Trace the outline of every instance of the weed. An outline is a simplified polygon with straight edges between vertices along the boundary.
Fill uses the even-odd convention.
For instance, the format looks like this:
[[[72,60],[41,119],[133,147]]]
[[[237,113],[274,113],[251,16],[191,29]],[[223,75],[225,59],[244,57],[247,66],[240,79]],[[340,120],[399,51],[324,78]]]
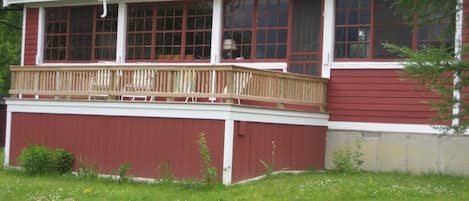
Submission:
[[[160,181],[163,183],[172,183],[174,181],[174,177],[171,171],[170,161],[164,161],[159,167],[159,169],[161,177]]]
[[[333,153],[333,161],[337,170],[340,172],[353,172],[360,171],[362,165],[364,161],[360,158],[364,155],[360,151],[360,145],[357,145],[357,150],[359,151],[352,151],[348,149],[339,150]]]
[[[263,160],[260,160],[265,169],[265,175],[268,177],[272,176],[273,172],[274,172],[275,162],[275,158],[276,146],[275,141],[272,141],[272,146],[271,159],[271,163],[268,163]]]
[[[85,161],[80,159],[79,163],[79,167],[80,166],[78,171],[77,174],[78,177],[83,179],[86,178],[97,178],[98,176],[95,165],[90,165]]]
[[[119,167],[117,172],[119,177],[118,180],[119,183],[121,183],[125,181],[128,181],[129,177],[128,176],[128,172],[130,169],[130,165],[126,163],[123,164]]]
[[[202,161],[202,168],[203,182],[208,185],[214,185],[218,183],[217,169],[213,166],[211,164],[211,157],[210,153],[204,133],[200,133],[198,141],[199,147],[199,153],[201,157]]]

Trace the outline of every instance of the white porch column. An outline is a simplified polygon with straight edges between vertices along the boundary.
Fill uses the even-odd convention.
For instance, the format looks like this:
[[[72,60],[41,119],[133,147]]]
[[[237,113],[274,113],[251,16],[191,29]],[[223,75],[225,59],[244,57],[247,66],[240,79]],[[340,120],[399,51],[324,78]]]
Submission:
[[[213,5],[212,24],[212,28],[211,49],[211,58],[210,60],[211,64],[216,64],[220,63],[222,55],[221,51],[221,47],[223,23],[223,0],[213,0]]]
[[[27,7],[24,7],[23,10],[22,32],[22,36],[21,51],[21,56],[20,65],[23,66],[24,66],[24,61],[25,47],[26,31],[26,23],[27,11]]]
[[[44,7],[40,7],[39,9],[38,18],[38,24],[37,43],[36,63],[36,65],[39,65],[43,63],[44,42],[45,38],[44,39],[45,31],[45,9]]]
[[[126,46],[125,48],[126,40],[126,32],[127,12],[127,5],[124,0],[120,0],[118,6],[118,19],[117,32],[116,53],[116,63],[121,64],[125,63],[126,53]]]
[[[323,15],[324,20],[323,27],[323,43],[322,70],[322,77],[325,78],[330,78],[331,66],[333,61],[334,55],[334,49],[335,17],[335,5],[334,0],[325,0],[324,10]]]
[[[233,153],[234,132],[234,120],[228,119],[226,120],[225,121],[224,138],[224,142],[223,163],[223,170],[222,181],[224,185],[230,185],[232,181],[232,173]]]
[[[7,110],[9,109],[7,107],[6,124],[5,140],[4,157],[4,166],[9,166],[10,158],[11,137],[11,124],[12,112]]]

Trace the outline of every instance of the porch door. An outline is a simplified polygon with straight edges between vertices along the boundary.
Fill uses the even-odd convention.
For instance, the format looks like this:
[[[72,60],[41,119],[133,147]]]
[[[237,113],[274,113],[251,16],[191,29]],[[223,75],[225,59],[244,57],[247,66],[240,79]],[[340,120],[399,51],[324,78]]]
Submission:
[[[312,75],[321,75],[321,64],[322,52],[321,54],[322,40],[322,0],[293,0],[292,12],[291,17],[290,49],[288,57],[288,72]]]

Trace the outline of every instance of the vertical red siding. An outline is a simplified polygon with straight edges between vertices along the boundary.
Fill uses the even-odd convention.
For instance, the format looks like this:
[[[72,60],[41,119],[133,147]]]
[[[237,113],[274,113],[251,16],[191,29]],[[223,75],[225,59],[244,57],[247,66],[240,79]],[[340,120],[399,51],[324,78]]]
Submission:
[[[309,168],[320,169],[324,169],[325,138],[327,127],[299,126],[261,123],[245,122],[235,122],[234,143],[233,170],[233,181],[240,181],[265,174],[265,169],[260,160],[271,163],[272,159],[272,141],[274,141],[276,146],[274,160],[275,170],[304,170]]]
[[[38,17],[39,9],[37,8],[27,8],[26,15],[25,41],[24,58],[24,64],[27,65],[35,65],[36,63],[37,46],[38,38],[37,39],[38,31],[38,23],[39,15]]]
[[[328,99],[329,111],[331,114],[330,120],[335,121],[368,122],[425,124],[430,123],[435,113],[424,101],[431,99],[437,99],[436,95],[429,92],[413,82],[402,80],[399,70],[332,70],[331,75],[331,79],[328,86]]]
[[[78,168],[80,159],[95,165],[100,173],[115,174],[119,166],[125,163],[131,164],[130,174],[137,177],[160,178],[160,173],[158,167],[169,160],[172,173],[178,178],[200,178],[201,166],[197,140],[200,132],[206,133],[209,147],[212,154],[212,162],[221,176],[222,168],[224,122],[215,120],[176,119],[156,118],[122,117],[40,114],[13,113],[12,120],[11,162],[14,163],[22,149],[29,144],[41,144],[50,147],[59,147],[64,148],[72,152],[76,158],[73,168]]]

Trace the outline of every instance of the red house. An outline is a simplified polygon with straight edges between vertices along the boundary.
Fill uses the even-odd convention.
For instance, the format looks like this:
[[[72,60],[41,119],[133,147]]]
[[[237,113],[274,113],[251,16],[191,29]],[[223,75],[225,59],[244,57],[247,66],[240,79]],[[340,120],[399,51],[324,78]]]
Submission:
[[[214,165],[224,183],[229,184],[262,175],[265,170],[260,160],[272,163],[276,170],[291,170],[322,169],[331,167],[331,156],[334,150],[350,147],[354,140],[361,141],[365,154],[365,169],[376,170],[398,169],[414,171],[439,170],[451,166],[438,160],[429,159],[421,166],[400,162],[411,161],[413,156],[409,151],[391,156],[386,153],[401,145],[426,136],[436,139],[435,131],[428,125],[435,112],[423,101],[436,97],[410,81],[402,80],[398,72],[402,69],[399,58],[383,49],[382,43],[391,42],[411,47],[416,50],[422,45],[440,43],[441,32],[449,25],[442,23],[418,27],[409,26],[390,7],[390,3],[383,0],[194,0],[164,1],[138,0],[87,0],[75,1],[53,0],[3,0],[5,6],[19,6],[24,8],[22,51],[21,65],[12,67],[12,79],[11,98],[7,99],[6,158],[5,165],[14,165],[21,150],[29,144],[43,144],[50,147],[60,147],[71,151],[77,159],[75,169],[80,160],[96,166],[101,174],[113,174],[122,163],[131,164],[131,174],[136,177],[159,178],[161,164],[169,164],[172,172],[177,178],[200,178],[200,157],[198,153],[197,137],[202,132],[206,134]],[[456,40],[461,41],[463,37],[463,18],[458,17]],[[469,174],[469,167],[458,168],[453,171]],[[442,165],[432,169],[434,162]]]

